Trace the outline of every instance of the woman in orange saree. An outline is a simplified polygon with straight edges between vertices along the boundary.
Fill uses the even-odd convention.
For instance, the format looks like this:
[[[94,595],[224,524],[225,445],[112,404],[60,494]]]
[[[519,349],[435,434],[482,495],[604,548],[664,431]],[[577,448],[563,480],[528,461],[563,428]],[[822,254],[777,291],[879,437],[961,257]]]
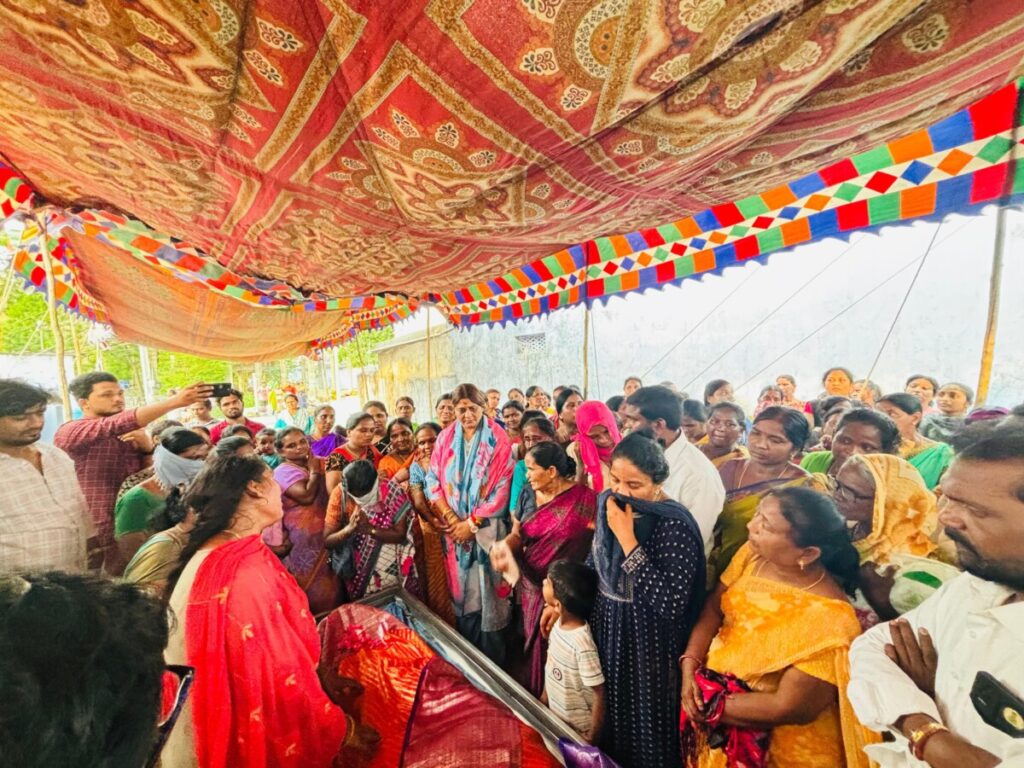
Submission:
[[[848,649],[861,628],[846,595],[855,587],[858,557],[847,535],[845,521],[827,497],[808,488],[785,488],[767,492],[750,526],[749,542],[739,549],[708,602],[681,658],[684,756],[688,766],[731,768],[741,764],[736,755],[737,745],[748,750],[743,764],[751,768],[868,768],[863,746],[877,738],[857,722],[845,694],[849,676]],[[713,676],[709,670],[747,687],[750,691],[706,700],[700,691]],[[725,737],[726,748],[711,748],[706,741],[711,733]],[[767,750],[762,746],[767,731]]]

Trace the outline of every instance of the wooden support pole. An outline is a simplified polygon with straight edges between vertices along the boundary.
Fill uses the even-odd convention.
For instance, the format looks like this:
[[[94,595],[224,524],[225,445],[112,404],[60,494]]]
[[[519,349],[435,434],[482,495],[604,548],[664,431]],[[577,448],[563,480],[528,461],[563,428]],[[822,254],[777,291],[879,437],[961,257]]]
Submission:
[[[84,363],[82,347],[78,332],[79,321],[72,317],[68,319],[72,341],[72,346],[74,357],[74,372],[76,376],[81,375],[84,371]]]
[[[35,217],[36,222],[39,229],[39,239],[40,249],[47,281],[47,297],[48,311],[51,329],[54,338],[57,363],[57,375],[63,409],[63,417],[65,421],[70,420],[72,415],[70,395],[65,367],[65,344],[57,313],[57,305],[54,273],[51,254],[49,250],[46,223],[46,213],[42,212]]]
[[[1001,293],[1001,289],[1004,253],[1006,236],[1006,206],[1001,205],[997,212],[995,240],[990,280],[988,310],[975,403],[978,407],[984,405],[988,395],[993,367]]]
[[[427,414],[433,414],[433,408],[432,372],[431,327],[431,306],[426,306],[427,319],[426,332],[426,380],[428,398],[427,409]]]
[[[366,366],[365,360],[363,354],[361,342],[361,333],[357,332],[354,340],[356,347],[357,357],[359,362],[360,370],[359,379],[358,383],[361,401],[364,403],[369,399]]]
[[[588,399],[589,385],[589,346],[590,324],[590,309],[588,305],[584,305],[584,312],[583,337],[583,375],[582,382],[584,399]]]
[[[60,403],[63,408],[63,420],[71,421],[71,393],[68,389],[68,373],[63,366],[65,359],[65,346],[59,320],[57,316],[57,293],[56,286],[53,281],[53,262],[50,252],[49,240],[46,236],[46,212],[36,216],[36,224],[39,228],[39,249],[43,259],[43,268],[46,273],[46,304],[50,318],[50,330],[53,334],[53,344],[57,359],[57,382],[60,386]]]

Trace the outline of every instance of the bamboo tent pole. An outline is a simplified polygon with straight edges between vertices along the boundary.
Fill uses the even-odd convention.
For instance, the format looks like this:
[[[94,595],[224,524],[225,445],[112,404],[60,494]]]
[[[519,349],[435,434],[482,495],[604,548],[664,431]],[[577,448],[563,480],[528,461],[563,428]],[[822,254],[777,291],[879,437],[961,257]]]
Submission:
[[[583,377],[582,382],[584,399],[588,399],[589,387],[589,346],[590,324],[590,309],[589,305],[585,305],[584,310],[583,337]]]
[[[46,213],[44,211],[34,217],[39,231],[40,248],[47,282],[47,302],[49,319],[52,333],[54,337],[57,362],[57,374],[63,409],[63,421],[70,420],[72,414],[70,395],[65,367],[65,344],[57,313],[55,282],[52,258],[49,251],[46,222]]]
[[[986,328],[983,342],[979,375],[975,401],[976,406],[982,406],[986,402],[990,386],[993,366],[1001,295],[1001,289],[1005,243],[1005,230],[1006,206],[1001,205],[997,212],[995,239],[990,280]]]
[[[427,407],[427,414],[433,413],[432,372],[431,328],[431,308],[428,304],[426,307],[427,318],[426,333],[426,367],[427,389],[428,400]]]

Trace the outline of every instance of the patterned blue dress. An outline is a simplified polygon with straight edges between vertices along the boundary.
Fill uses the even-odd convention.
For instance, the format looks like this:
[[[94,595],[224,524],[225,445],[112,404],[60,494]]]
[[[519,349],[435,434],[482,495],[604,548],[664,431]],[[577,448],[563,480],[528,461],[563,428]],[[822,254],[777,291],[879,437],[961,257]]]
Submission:
[[[682,765],[679,742],[679,715],[681,683],[678,662],[699,615],[703,597],[706,566],[702,539],[695,523],[687,512],[688,520],[658,515],[637,515],[635,526],[640,545],[621,561],[614,589],[609,589],[603,574],[599,596],[590,622],[606,681],[607,715],[599,744],[604,751],[624,768],[678,768]],[[599,559],[604,556],[596,538],[591,558],[600,572]],[[599,509],[599,533],[605,508],[603,496]]]

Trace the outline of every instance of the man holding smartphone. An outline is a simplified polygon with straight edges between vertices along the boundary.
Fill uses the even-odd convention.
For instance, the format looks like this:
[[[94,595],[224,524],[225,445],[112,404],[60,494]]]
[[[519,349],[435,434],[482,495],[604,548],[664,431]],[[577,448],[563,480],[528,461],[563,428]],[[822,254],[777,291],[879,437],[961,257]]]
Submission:
[[[896,740],[867,748],[869,755],[883,767],[974,768],[1024,765],[1024,538],[1024,425],[1007,422],[1000,426],[962,435],[957,456],[941,482],[940,522],[956,546],[964,574],[946,583],[920,606],[894,621],[876,626],[855,641],[850,652],[851,678],[848,696],[861,722],[872,730],[892,732]]]
[[[239,390],[234,388],[229,384],[215,384],[213,388],[213,396],[225,419],[211,428],[211,441],[215,446],[221,438],[223,431],[232,425],[244,425],[254,436],[267,427],[263,424],[250,420],[244,416],[244,394]]]
[[[114,542],[113,510],[118,490],[125,478],[141,469],[155,447],[141,428],[176,409],[184,408],[211,395],[213,389],[207,384],[194,384],[160,402],[126,410],[124,393],[116,376],[107,372],[92,372],[76,377],[68,387],[82,409],[83,418],[62,424],[54,435],[54,445],[67,453],[75,463],[75,469],[91,513],[96,532],[89,554],[90,569],[103,568],[108,575],[119,576],[124,566]]]

